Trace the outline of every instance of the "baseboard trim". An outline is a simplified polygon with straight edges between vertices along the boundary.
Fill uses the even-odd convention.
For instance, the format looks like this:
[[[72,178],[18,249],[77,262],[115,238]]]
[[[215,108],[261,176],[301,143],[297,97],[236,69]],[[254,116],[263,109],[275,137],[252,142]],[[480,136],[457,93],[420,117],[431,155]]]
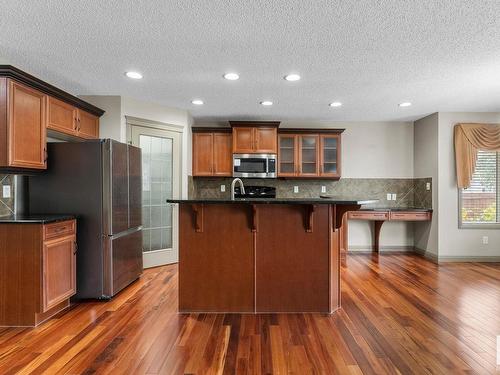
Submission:
[[[413,251],[414,253],[422,256],[436,263],[441,263],[462,262],[500,262],[500,256],[439,256],[435,254],[419,248],[415,247]]]
[[[500,256],[446,256],[439,256],[439,263],[454,262],[491,262],[495,263],[499,262],[500,264]]]
[[[414,248],[413,246],[406,245],[404,246],[383,246],[379,248],[379,252],[411,252],[415,249]],[[374,247],[370,246],[349,246],[349,248],[348,252],[351,253],[356,253],[371,252],[375,251]]]

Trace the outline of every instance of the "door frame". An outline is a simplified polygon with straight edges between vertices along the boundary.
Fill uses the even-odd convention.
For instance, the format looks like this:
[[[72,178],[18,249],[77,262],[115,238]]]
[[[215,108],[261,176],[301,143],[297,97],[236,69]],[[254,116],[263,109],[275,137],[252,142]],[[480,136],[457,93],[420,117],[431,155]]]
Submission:
[[[183,126],[129,116],[125,116],[126,122],[126,133],[127,143],[132,145],[133,141],[133,128],[143,128],[155,131],[162,131],[178,133],[179,176],[177,183],[176,182],[178,194],[174,193],[176,189],[173,192],[173,198],[179,198],[183,196],[184,192],[183,193],[182,173],[185,160],[183,160],[183,141],[185,129]],[[178,209],[177,205],[172,205],[172,245],[173,251],[177,254],[177,258],[173,263],[178,263],[179,245],[179,234]],[[147,260],[145,257],[143,252],[143,267],[146,268],[154,267],[164,265],[162,262],[162,250],[151,252]]]

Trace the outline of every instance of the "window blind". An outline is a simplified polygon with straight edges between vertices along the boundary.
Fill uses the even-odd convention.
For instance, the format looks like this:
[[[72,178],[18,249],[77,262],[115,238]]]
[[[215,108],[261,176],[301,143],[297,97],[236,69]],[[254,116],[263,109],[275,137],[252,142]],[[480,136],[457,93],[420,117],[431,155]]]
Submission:
[[[487,151],[478,151],[475,174],[473,174],[470,187],[462,190],[461,199],[461,211],[462,223],[467,224],[478,224],[482,223],[489,224],[500,223],[498,210],[499,194],[499,177],[500,153]]]

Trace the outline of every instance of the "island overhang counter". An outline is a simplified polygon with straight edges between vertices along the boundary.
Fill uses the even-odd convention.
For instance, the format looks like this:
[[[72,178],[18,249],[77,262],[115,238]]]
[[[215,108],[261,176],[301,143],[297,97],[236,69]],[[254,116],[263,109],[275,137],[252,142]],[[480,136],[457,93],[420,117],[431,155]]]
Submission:
[[[332,313],[340,307],[340,232],[345,212],[359,210],[361,205],[374,202],[373,200],[348,199],[291,199],[200,199],[170,200],[166,202],[179,204],[179,312],[249,313],[302,312]]]

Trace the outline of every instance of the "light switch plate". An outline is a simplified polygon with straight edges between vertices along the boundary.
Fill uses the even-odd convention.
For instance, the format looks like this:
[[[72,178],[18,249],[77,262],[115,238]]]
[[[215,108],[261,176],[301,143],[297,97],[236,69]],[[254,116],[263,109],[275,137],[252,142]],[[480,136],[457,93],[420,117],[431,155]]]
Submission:
[[[387,193],[387,199],[388,201],[392,200],[392,195],[389,193]]]
[[[221,192],[225,192],[226,190],[226,189],[225,185],[220,185],[220,190]]]
[[[395,201],[396,201],[397,196],[394,192],[392,195],[392,200]]]
[[[11,186],[9,185],[3,185],[2,188],[2,197],[5,198],[10,198],[11,196]]]
[[[326,186],[321,186],[321,193],[326,193]]]
[[[426,184],[426,190],[429,191],[431,190],[431,184],[432,183],[428,182]]]
[[[299,187],[298,186],[294,186],[293,189],[293,191],[294,193],[298,193],[299,191]]]
[[[489,237],[487,236],[483,236],[482,238],[482,242],[485,246],[486,245],[489,243]]]

